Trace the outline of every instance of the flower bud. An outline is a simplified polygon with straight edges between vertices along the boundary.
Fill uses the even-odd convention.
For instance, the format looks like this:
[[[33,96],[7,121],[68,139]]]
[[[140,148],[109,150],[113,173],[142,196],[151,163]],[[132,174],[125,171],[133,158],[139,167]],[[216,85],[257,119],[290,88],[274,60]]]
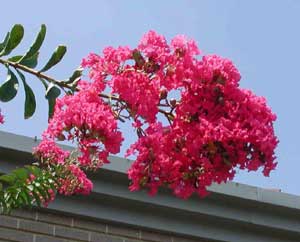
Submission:
[[[176,107],[177,102],[176,99],[172,99],[171,98],[170,103],[172,107]]]
[[[165,89],[164,89],[160,91],[160,99],[166,99],[168,94],[167,90]]]
[[[64,135],[63,134],[59,134],[57,137],[58,140],[60,141],[64,141],[66,139]]]

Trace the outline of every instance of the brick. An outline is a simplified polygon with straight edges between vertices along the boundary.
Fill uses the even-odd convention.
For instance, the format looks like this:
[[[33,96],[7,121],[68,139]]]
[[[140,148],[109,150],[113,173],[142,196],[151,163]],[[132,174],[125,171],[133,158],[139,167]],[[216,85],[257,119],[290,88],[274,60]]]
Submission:
[[[91,240],[89,241],[94,242],[124,242],[124,239],[108,235],[104,234],[94,233],[92,231],[91,236]]]
[[[61,239],[61,238],[52,237],[41,235],[36,235],[35,242],[70,242],[70,240]]]
[[[169,235],[161,234],[157,232],[141,231],[141,238],[144,240],[146,240],[158,242],[172,242],[172,237]]]
[[[205,242],[207,241],[196,239],[192,239],[180,237],[173,237],[173,242]]]
[[[110,234],[124,236],[132,238],[139,238],[140,236],[140,232],[139,230],[128,227],[118,226],[112,225],[108,225],[108,233]]]
[[[0,239],[5,239],[11,241],[17,241],[28,242],[32,242],[33,240],[33,234],[29,233],[27,233],[20,231],[12,229],[2,228],[0,226]]]
[[[106,232],[106,225],[102,223],[98,222],[95,222],[83,219],[74,218],[74,227],[81,228],[93,231],[100,232]]]
[[[54,230],[54,226],[46,223],[34,221],[26,220],[20,220],[19,227],[22,230],[30,231],[32,232],[36,232],[44,234],[48,234],[53,235]]]
[[[17,228],[17,222],[18,222],[16,218],[11,217],[2,215],[0,215],[0,226],[15,228]]]
[[[38,221],[41,221],[50,223],[55,224],[66,225],[71,226],[72,222],[72,218],[64,215],[55,214],[51,213],[43,212],[38,212]]]
[[[31,209],[16,209],[18,210],[13,210],[11,213],[12,216],[23,218],[35,220],[36,218],[36,214],[37,212],[35,210]]]
[[[89,239],[89,233],[86,231],[73,228],[60,226],[55,226],[55,236],[66,238],[74,239],[84,241],[88,241]]]
[[[143,240],[144,241],[140,240],[135,239],[127,238],[123,241],[126,242],[143,242],[145,241]]]

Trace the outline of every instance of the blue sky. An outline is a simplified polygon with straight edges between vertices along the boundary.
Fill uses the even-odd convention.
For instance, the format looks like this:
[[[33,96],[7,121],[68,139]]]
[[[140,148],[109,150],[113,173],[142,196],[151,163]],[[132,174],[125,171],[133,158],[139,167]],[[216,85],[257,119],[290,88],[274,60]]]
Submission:
[[[300,132],[298,127],[300,115],[299,100],[300,83],[298,70],[300,70],[300,32],[299,28],[300,18],[300,1],[294,0],[254,0],[248,1],[234,0],[178,1],[174,0],[130,1],[97,0],[75,1],[45,1],[29,0],[16,2],[10,1],[1,2],[0,29],[1,39],[14,23],[22,23],[25,28],[25,38],[20,47],[13,52],[21,55],[34,39],[41,23],[46,23],[48,30],[45,43],[41,51],[40,62],[44,64],[58,44],[65,44],[68,48],[68,52],[63,62],[48,73],[60,79],[67,78],[70,74],[80,63],[82,58],[90,52],[99,52],[106,46],[130,45],[134,47],[145,32],[152,29],[164,35],[169,39],[177,34],[184,34],[196,40],[204,54],[215,53],[231,59],[236,64],[242,75],[241,87],[253,90],[257,95],[265,96],[269,104],[278,117],[275,127],[276,133],[280,141],[277,151],[277,160],[279,164],[276,170],[267,179],[258,173],[239,172],[235,181],[267,188],[279,188],[286,192],[300,195],[299,177],[300,161],[298,153],[300,144],[299,140]],[[37,112],[34,117],[29,120],[23,121],[23,108],[24,92],[20,91],[16,99],[7,104],[0,103],[0,107],[6,116],[6,124],[0,127],[3,130],[29,136],[39,136],[46,126],[47,118],[47,108],[42,85],[33,77],[28,77],[28,81],[35,91],[38,102]],[[5,74],[4,69],[0,69],[1,82],[5,80]],[[124,134],[128,134],[127,128],[123,126]],[[133,141],[132,135],[128,135],[129,141]]]

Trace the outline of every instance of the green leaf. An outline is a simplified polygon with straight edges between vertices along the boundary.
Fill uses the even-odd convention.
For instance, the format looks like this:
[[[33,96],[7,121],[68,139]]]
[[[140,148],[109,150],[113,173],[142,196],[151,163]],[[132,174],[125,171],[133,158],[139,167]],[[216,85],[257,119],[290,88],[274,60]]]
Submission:
[[[16,180],[16,176],[11,174],[7,175],[1,175],[0,177],[0,181],[4,182],[8,184],[14,184],[15,180]]]
[[[53,116],[55,103],[56,98],[60,95],[60,90],[55,84],[51,83],[48,85],[44,79],[40,78],[39,78],[42,83],[44,86],[46,90],[46,94],[45,95],[46,99],[48,99],[48,119],[49,119]]]
[[[6,42],[4,47],[0,53],[0,56],[2,56],[10,54],[12,50],[16,48],[21,41],[23,37],[24,33],[24,29],[22,25],[18,24],[15,24],[9,34],[8,40]]]
[[[48,102],[48,119],[51,119],[52,118],[54,113],[54,109],[56,101],[55,99],[49,99]]]
[[[24,189],[23,188],[20,192],[19,196],[21,199],[20,203],[19,204],[20,207],[26,205],[31,205],[31,198],[27,191]]]
[[[35,199],[36,204],[40,207],[41,207],[41,201],[37,190],[34,189],[32,192],[32,194]]]
[[[74,71],[72,75],[65,83],[67,84],[71,84],[75,82],[81,77],[83,70],[84,69],[80,67],[78,68]]]
[[[23,189],[22,194],[25,194],[26,197],[28,202],[28,205],[31,205],[32,203],[32,196],[30,195],[28,190],[27,189]]]
[[[67,49],[66,46],[58,46],[47,63],[40,71],[40,72],[44,72],[48,70],[55,65],[61,61],[61,60],[65,54]]]
[[[13,201],[13,196],[11,195],[15,192],[11,190],[15,190],[14,189],[10,189],[10,191],[7,191],[5,194],[4,201],[7,203],[8,207],[11,207],[11,203],[13,202],[12,199]]]
[[[25,168],[29,170],[32,174],[36,176],[40,176],[42,173],[41,169],[36,166],[32,165],[25,165]]]
[[[14,199],[13,203],[13,207],[18,207],[22,204],[22,200],[20,196],[21,192],[21,190],[22,189],[18,188],[13,192],[15,193],[13,197]]]
[[[9,31],[6,35],[6,36],[3,42],[1,43],[0,44],[0,52],[3,50],[7,43],[9,38],[9,33],[10,35]]]
[[[27,119],[31,117],[34,113],[36,109],[36,103],[35,96],[32,90],[28,84],[26,82],[25,77],[21,72],[17,70],[17,72],[21,79],[23,83],[25,94],[24,114],[24,118]]]
[[[27,188],[31,193],[34,189],[34,186],[31,184],[27,186]]]
[[[48,99],[55,99],[59,96],[61,92],[59,87],[56,85],[52,83],[50,83],[47,88],[45,96]]]
[[[20,55],[14,56],[9,58],[8,60],[12,62],[20,64],[30,68],[35,68],[37,66],[38,62],[38,60],[39,52],[36,52],[35,54],[30,57],[29,57],[26,59],[22,59],[22,56]]]
[[[30,48],[22,58],[20,61],[21,62],[25,61],[26,60],[31,58],[37,54],[45,38],[46,32],[46,27],[43,23],[43,25],[41,25],[41,28],[34,42],[31,46]]]
[[[16,96],[18,89],[19,85],[18,80],[14,73],[9,69],[8,70],[7,80],[0,86],[0,101],[5,102],[7,102],[11,100]]]
[[[42,83],[44,86],[47,91],[48,85],[48,83],[43,79],[39,77],[37,77]]]
[[[38,62],[38,60],[39,52],[36,52],[35,54],[25,59],[20,60],[19,63],[20,64],[30,68],[35,68],[37,66]]]
[[[22,57],[21,55],[17,55],[17,56],[10,57],[8,60],[12,62],[16,62],[15,63],[19,61]]]
[[[61,92],[59,88],[59,87],[52,83],[50,83],[47,88],[45,97],[48,99],[48,115],[49,119],[53,116],[54,110],[56,99],[60,94]]]
[[[40,187],[36,187],[37,190],[41,195],[45,201],[49,199],[50,197],[50,195],[47,190],[48,190],[48,189],[42,186],[38,186]]]
[[[17,178],[23,181],[25,181],[28,177],[28,173],[27,169],[23,168],[18,168],[20,169],[16,169],[11,172],[16,175]]]
[[[57,189],[56,185],[59,183],[57,183],[52,179],[48,179],[49,185],[49,186],[52,190],[56,190]]]

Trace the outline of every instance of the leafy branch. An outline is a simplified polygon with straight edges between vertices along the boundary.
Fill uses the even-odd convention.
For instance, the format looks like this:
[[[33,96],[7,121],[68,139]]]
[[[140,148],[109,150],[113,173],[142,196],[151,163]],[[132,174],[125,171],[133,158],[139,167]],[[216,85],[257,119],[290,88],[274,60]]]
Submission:
[[[71,77],[64,82],[51,77],[45,73],[62,60],[66,52],[67,48],[62,45],[58,46],[44,66],[38,70],[34,68],[38,65],[38,59],[41,47],[44,41],[46,34],[46,26],[42,25],[34,41],[25,54],[21,55],[9,56],[12,52],[22,41],[24,34],[24,29],[22,25],[17,24],[12,27],[11,31],[7,33],[4,39],[0,44],[0,62],[7,70],[7,78],[0,86],[0,102],[8,102],[14,99],[18,92],[20,80],[24,88],[25,95],[24,116],[25,119],[32,117],[36,109],[36,101],[34,93],[29,84],[27,83],[25,73],[33,75],[41,81],[45,88],[45,97],[48,101],[49,107],[49,118],[52,116],[56,98],[60,95],[62,89],[66,87],[72,91],[72,84],[76,82],[81,75],[82,69],[75,70]],[[54,167],[40,168],[35,165],[30,165],[22,168],[18,168],[7,174],[0,175],[0,213],[8,213],[13,209],[26,206],[30,207],[34,205],[41,206],[46,204],[54,194],[59,185],[59,180],[62,174],[62,167]]]
[[[9,213],[13,209],[24,207],[24,206],[31,207],[34,205],[42,206],[43,205],[50,201],[57,188],[59,184],[58,174],[60,169],[59,168],[51,169],[41,169],[33,165],[23,167],[15,170],[8,174],[2,175],[0,177],[0,213]]]
[[[49,118],[52,116],[56,98],[61,94],[60,88],[61,89],[67,88],[73,91],[73,85],[75,85],[82,73],[81,69],[75,70],[71,77],[65,81],[60,81],[45,74],[45,72],[49,70],[61,61],[65,54],[67,49],[66,46],[59,45],[53,53],[45,65],[39,70],[35,69],[38,63],[39,52],[46,35],[46,26],[42,25],[33,43],[25,54],[13,56],[6,59],[2,57],[7,56],[22,42],[24,34],[24,29],[22,25],[16,24],[7,34],[2,43],[0,43],[0,62],[7,70],[7,79],[0,87],[0,101],[5,102],[11,101],[17,94],[19,87],[19,79],[23,80],[22,81],[25,93],[24,119],[28,119],[35,113],[36,105],[35,95],[30,86],[26,81],[24,73],[28,73],[37,77],[43,84],[46,91],[45,96],[48,101],[49,109]]]
[[[7,79],[0,87],[0,101],[5,102],[11,101],[17,94],[19,87],[19,78],[22,81],[25,93],[24,118],[27,119],[34,115],[36,107],[36,101],[34,93],[29,85],[26,81],[25,73],[31,74],[41,81],[45,88],[45,97],[48,101],[48,115],[50,119],[53,115],[56,98],[61,94],[61,90],[72,92],[77,91],[76,85],[82,74],[82,69],[78,68],[72,73],[71,77],[66,80],[58,80],[44,73],[60,62],[66,53],[67,48],[62,45],[58,46],[46,64],[39,70],[35,69],[38,63],[39,51],[45,38],[46,32],[46,26],[42,24],[38,34],[37,35],[35,40],[28,50],[24,55],[18,55],[5,59],[1,58],[8,55],[21,43],[24,33],[23,25],[15,24],[10,32],[8,32],[4,40],[0,45],[0,64],[4,65],[7,70]],[[131,112],[129,107],[124,108],[124,101],[119,97],[102,93],[98,95],[110,101],[121,102],[122,110],[118,110],[114,110],[117,119],[124,122],[123,118],[131,116]],[[168,112],[160,108],[158,112],[162,113],[171,123],[173,116],[172,112]],[[139,51],[133,57],[136,62],[139,63],[140,57]],[[120,112],[126,109],[130,116],[122,116]]]
[[[42,25],[34,41],[25,54],[21,55],[9,56],[12,52],[22,41],[24,34],[24,29],[22,25],[16,24],[6,35],[4,39],[0,44],[0,64],[4,66],[7,70],[7,78],[0,86],[0,102],[8,102],[14,99],[19,90],[20,81],[24,89],[25,95],[24,114],[24,118],[27,119],[33,116],[35,112],[37,102],[33,91],[26,79],[25,73],[35,76],[45,87],[45,98],[47,99],[49,111],[47,116],[52,117],[56,100],[60,95],[62,90],[69,93],[73,93],[77,90],[77,84],[82,74],[82,68],[77,68],[67,80],[59,80],[48,75],[46,72],[59,63],[63,58],[67,50],[65,46],[59,45],[55,50],[45,65],[41,68],[37,69],[39,53],[46,35],[46,26]],[[35,165],[26,166],[13,171],[8,174],[0,175],[0,213],[8,213],[13,209],[26,206],[30,207],[35,205],[41,206],[51,200],[53,195],[59,187],[59,180],[67,174],[63,167],[55,166],[44,167],[39,163],[39,167]],[[124,122],[124,119],[130,119],[134,117],[135,113],[127,103],[118,96],[101,93],[98,95],[107,101],[114,113],[116,118]],[[165,116],[171,124],[174,117],[172,112],[177,104],[169,103],[166,95],[162,95],[160,100],[166,103],[159,103],[159,112]],[[133,58],[137,65],[142,65],[141,55],[139,52],[135,52]],[[137,132],[139,136],[143,136],[144,132],[142,128],[138,128]]]

